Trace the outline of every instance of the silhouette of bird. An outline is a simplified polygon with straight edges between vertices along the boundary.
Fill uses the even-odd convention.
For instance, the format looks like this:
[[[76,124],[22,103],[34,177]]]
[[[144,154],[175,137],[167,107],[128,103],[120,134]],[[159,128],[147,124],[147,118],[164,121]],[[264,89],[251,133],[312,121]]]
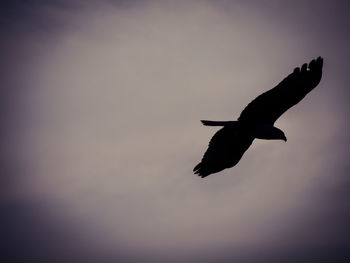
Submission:
[[[290,108],[299,102],[312,90],[319,84],[322,76],[323,58],[319,57],[315,60],[314,58],[309,64],[303,64],[301,68],[298,67],[275,87],[260,95],[247,105],[240,115],[237,121],[215,121],[201,120],[203,124],[209,126],[224,126],[218,131],[217,131],[210,141],[209,146],[200,163],[195,166],[193,172],[203,178],[213,173],[219,172],[227,168],[231,168],[237,164],[245,152],[250,146],[255,138],[271,140],[282,140],[287,141],[286,137],[283,131],[274,126],[275,121],[285,112]]]

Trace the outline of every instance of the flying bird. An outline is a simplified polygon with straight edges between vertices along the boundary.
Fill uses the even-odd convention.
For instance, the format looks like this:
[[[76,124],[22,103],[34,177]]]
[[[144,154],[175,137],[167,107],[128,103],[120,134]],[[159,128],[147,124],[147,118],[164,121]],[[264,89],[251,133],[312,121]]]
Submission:
[[[214,121],[202,120],[201,122],[207,126],[221,126],[222,128],[214,134],[210,141],[208,148],[199,164],[194,167],[193,172],[203,178],[211,174],[219,172],[225,169],[235,166],[252,143],[254,139],[279,140],[288,141],[283,131],[273,125],[279,117],[290,108],[298,103],[312,90],[319,84],[322,76],[323,58],[319,56],[317,59],[313,59],[309,64],[305,63],[300,68],[298,67],[275,87],[260,95],[247,105],[240,115],[237,121]]]

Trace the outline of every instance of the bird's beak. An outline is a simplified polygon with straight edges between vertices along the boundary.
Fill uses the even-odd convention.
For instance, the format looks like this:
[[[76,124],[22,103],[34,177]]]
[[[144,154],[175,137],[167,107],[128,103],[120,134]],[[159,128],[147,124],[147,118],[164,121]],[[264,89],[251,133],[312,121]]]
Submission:
[[[282,139],[286,142],[287,142],[287,138],[285,137]]]

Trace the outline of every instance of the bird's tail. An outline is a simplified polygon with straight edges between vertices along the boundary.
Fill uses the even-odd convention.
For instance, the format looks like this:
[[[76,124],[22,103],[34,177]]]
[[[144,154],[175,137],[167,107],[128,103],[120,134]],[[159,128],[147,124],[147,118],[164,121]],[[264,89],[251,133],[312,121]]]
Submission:
[[[238,121],[215,121],[205,120],[201,120],[202,124],[206,126],[229,126],[233,127],[231,126],[236,126],[238,125]]]

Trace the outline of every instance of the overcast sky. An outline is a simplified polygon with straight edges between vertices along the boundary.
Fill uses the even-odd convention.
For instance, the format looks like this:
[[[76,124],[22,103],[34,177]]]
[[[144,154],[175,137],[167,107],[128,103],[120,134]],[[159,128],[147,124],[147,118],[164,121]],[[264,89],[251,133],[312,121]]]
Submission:
[[[1,176],[0,195],[1,223],[5,233],[0,239],[5,245],[7,262],[348,262],[350,208],[349,147],[348,89],[350,32],[349,6],[346,1],[86,1],[16,1],[1,3],[0,31],[3,39],[0,45],[1,114]],[[200,160],[216,127],[203,127],[198,120],[234,120],[252,99],[276,85],[296,67],[319,56],[324,57],[324,74],[320,84],[302,101],[282,116],[275,124],[286,133],[289,142],[256,140],[236,167],[202,179],[192,174],[192,169]]]

